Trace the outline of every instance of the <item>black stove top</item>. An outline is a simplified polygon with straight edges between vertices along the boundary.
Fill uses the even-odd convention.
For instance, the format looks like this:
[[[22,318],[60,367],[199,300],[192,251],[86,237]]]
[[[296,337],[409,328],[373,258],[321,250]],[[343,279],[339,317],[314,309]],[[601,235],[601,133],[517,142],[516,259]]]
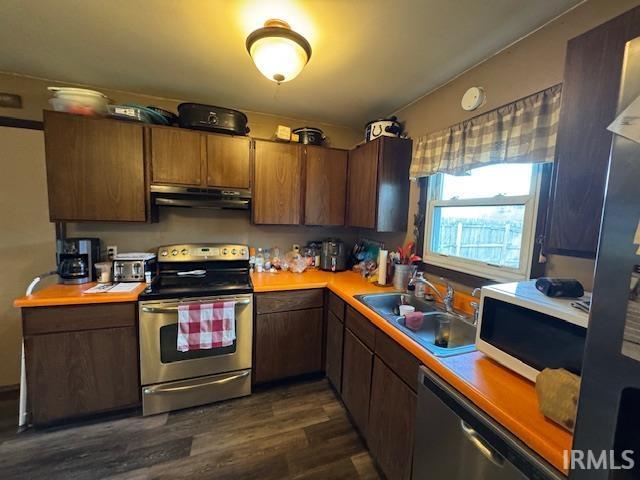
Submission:
[[[157,274],[151,283],[140,296],[140,300],[172,299],[252,293],[253,289],[249,273],[248,253],[245,246],[211,244],[207,244],[160,247],[158,255]]]
[[[227,273],[212,271],[208,271],[203,275],[190,275],[180,276],[175,273],[162,273],[156,277],[152,283],[140,296],[140,300],[194,297],[251,293],[253,289],[248,271],[244,273]]]

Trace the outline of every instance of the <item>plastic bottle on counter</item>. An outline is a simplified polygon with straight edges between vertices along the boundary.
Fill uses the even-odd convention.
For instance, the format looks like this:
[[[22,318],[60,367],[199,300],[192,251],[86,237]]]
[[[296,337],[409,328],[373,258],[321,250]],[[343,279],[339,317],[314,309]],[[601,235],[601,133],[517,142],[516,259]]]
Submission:
[[[265,260],[262,248],[258,248],[257,251],[255,261],[255,271],[258,273],[262,273],[264,270],[264,266]]]
[[[271,258],[270,248],[268,247],[263,250],[264,252],[264,271],[268,271],[270,270],[272,265]]]
[[[255,265],[256,259],[256,251],[255,247],[250,247],[249,250],[249,256],[250,256],[249,260],[250,272],[253,273]]]

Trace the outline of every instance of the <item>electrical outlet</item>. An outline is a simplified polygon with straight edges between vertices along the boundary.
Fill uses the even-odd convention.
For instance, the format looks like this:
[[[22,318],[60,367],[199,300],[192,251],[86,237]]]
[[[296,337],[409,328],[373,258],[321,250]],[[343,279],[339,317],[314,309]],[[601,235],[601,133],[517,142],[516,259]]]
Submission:
[[[115,246],[107,246],[107,256],[108,260],[114,260],[114,259],[118,252],[118,247],[114,245]]]

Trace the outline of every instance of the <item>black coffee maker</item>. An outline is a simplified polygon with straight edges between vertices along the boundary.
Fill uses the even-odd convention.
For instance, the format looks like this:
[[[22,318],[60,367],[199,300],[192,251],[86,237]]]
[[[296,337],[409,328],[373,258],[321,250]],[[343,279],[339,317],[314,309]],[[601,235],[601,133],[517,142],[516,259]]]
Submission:
[[[99,238],[66,238],[57,240],[57,247],[56,254],[58,274],[60,278],[60,282],[64,284],[81,284],[96,280],[95,263],[99,262],[101,247]]]

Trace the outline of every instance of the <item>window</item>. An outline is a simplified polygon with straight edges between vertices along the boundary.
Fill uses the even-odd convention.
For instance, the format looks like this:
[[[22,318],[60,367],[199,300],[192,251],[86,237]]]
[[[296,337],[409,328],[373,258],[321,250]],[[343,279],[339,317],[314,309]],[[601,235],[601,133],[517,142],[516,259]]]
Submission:
[[[523,280],[529,277],[537,212],[541,166],[532,164],[498,164],[472,169],[464,177],[439,173],[430,177],[426,222],[424,260],[428,263],[499,281]]]

